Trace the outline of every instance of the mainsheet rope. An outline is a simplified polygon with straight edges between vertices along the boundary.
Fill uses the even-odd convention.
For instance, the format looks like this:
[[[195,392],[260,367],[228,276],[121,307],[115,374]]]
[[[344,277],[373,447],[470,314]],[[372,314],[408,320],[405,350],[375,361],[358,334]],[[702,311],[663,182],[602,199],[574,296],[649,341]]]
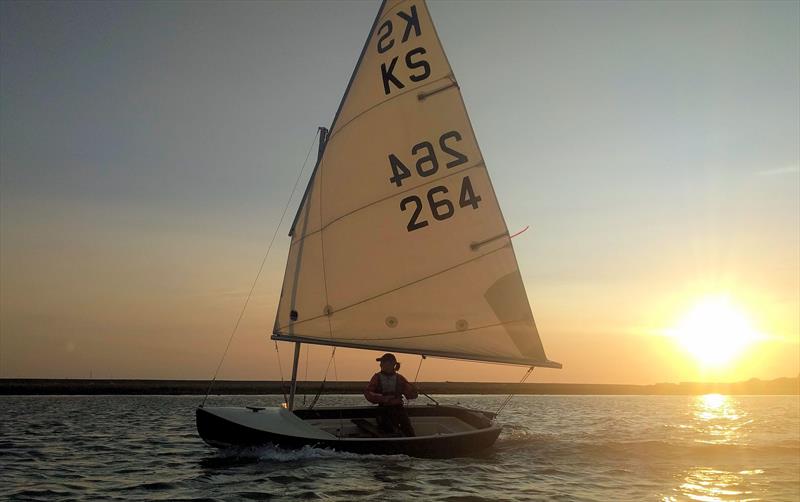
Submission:
[[[320,132],[318,129],[311,143],[304,162],[298,175],[274,232],[257,272],[255,278],[247,295],[243,306],[235,323],[230,335],[226,346],[219,363],[210,382],[204,398],[200,406],[202,407],[206,403],[212,387],[217,377],[242,319],[264,267],[279,230],[282,224],[307,164],[314,145]]]

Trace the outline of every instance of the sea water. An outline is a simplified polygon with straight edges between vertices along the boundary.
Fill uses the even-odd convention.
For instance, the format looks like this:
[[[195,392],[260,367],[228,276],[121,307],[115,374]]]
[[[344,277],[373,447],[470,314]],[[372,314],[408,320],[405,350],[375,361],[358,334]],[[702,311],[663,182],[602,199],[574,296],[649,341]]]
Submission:
[[[194,411],[201,399],[197,396],[60,396],[0,397],[0,499],[49,500],[101,499],[266,500],[314,499],[333,500],[659,500],[800,500],[800,401],[798,396],[706,396],[516,396],[499,417],[505,429],[494,447],[478,456],[447,460],[433,460],[396,456],[360,455],[313,448],[291,451],[268,447],[220,450],[205,445],[195,432]],[[208,405],[277,405],[282,399],[276,396],[211,396]],[[440,396],[439,401],[493,411],[505,396]],[[324,396],[318,405],[348,405],[364,403],[360,396]]]

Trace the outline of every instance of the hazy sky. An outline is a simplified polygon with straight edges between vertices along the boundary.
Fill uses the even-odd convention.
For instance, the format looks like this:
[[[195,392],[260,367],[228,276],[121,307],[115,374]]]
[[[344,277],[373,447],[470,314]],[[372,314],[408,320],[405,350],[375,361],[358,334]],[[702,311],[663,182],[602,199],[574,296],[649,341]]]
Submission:
[[[798,375],[800,359],[800,2],[447,2],[431,1],[428,6],[457,78],[510,230],[532,227],[513,242],[548,357],[564,364],[564,370],[537,369],[534,381],[646,383],[702,379],[732,380]],[[0,377],[210,378],[318,126],[330,124],[380,2],[6,2],[0,2]],[[762,338],[730,365],[712,371],[702,366],[664,332],[702,297],[722,294],[750,319]],[[277,379],[278,367],[271,332],[289,239],[283,228],[221,373],[221,378]],[[419,377],[423,380],[514,380],[524,368],[428,359]],[[373,352],[339,350],[336,357],[338,379],[366,379],[375,369]],[[308,378],[319,379],[331,349],[313,346]],[[406,374],[415,373],[418,356],[402,356]],[[283,371],[288,374],[290,345],[282,345]]]

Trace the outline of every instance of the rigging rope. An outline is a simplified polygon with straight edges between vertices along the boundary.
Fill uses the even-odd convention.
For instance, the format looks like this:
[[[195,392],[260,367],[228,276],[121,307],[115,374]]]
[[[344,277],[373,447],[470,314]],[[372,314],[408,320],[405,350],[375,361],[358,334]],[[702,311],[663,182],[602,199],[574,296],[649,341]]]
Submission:
[[[275,349],[277,357],[278,364],[280,377],[281,381],[281,388],[283,395],[284,399],[284,403],[288,406],[288,398],[286,393],[285,382],[283,375],[282,368],[281,360],[279,352],[279,348],[276,340],[275,343]]]
[[[422,362],[426,359],[426,355],[420,354],[421,356],[420,362],[417,371],[415,375],[414,382],[412,383],[416,384],[418,379],[418,375],[419,375],[422,364]],[[417,388],[418,392],[426,397],[436,405],[438,406],[439,402],[426,393],[422,391]]]
[[[317,393],[313,399],[308,409],[313,409],[317,402],[321,394],[324,389],[331,363],[334,359],[335,352],[337,347],[333,347],[330,359],[329,359],[321,385]]]
[[[309,357],[309,350],[310,344],[306,344],[306,355],[305,362],[306,360],[305,373],[305,380],[307,383],[308,379]],[[306,402],[307,392],[305,388],[304,387],[303,400],[303,405],[305,408]]]
[[[503,410],[510,401],[515,394],[511,393],[507,397],[495,413],[495,417]],[[523,377],[519,382],[520,384],[525,382],[532,372],[535,366],[530,366],[527,371]]]
[[[335,357],[335,347],[334,350],[331,357],[332,357],[334,373],[334,381],[338,382],[338,374],[336,362]]]
[[[416,384],[421,367],[423,362],[426,358],[426,356],[421,354],[421,358],[415,376],[413,383],[415,383]]]
[[[200,406],[204,406],[218,375],[229,349],[234,336],[237,331],[261,274],[270,251],[274,243],[279,230],[281,226],[306,166],[314,145],[319,134],[319,128],[310,146],[304,162],[298,175],[291,192],[269,244],[259,267],[255,278],[248,293],[241,311],[235,323],[222,356],[211,380],[204,398]]]
[[[344,432],[343,423],[343,412],[341,407],[339,407],[339,426],[337,436],[341,438]],[[335,359],[335,347],[331,357],[333,362],[334,376],[335,381],[338,383],[338,374],[337,367]],[[330,318],[329,321],[330,324]]]

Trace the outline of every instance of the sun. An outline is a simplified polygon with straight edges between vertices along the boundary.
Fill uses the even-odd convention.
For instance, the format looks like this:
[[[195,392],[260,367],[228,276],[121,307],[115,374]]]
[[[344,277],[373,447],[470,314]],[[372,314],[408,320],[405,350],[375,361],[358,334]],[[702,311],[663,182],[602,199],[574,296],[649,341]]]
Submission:
[[[720,367],[733,361],[747,348],[761,337],[753,328],[749,319],[743,310],[732,304],[728,296],[714,296],[701,299],[681,318],[673,328],[667,330],[667,334],[675,339],[702,365],[708,367]]]

